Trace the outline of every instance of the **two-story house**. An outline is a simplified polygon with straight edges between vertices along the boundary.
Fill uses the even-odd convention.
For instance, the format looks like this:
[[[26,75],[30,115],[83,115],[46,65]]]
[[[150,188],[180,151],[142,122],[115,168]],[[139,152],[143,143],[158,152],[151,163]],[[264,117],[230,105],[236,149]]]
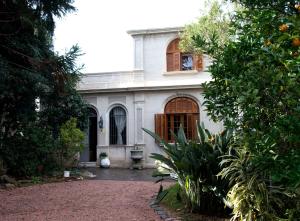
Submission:
[[[222,128],[222,124],[213,123],[208,117],[202,105],[203,99],[201,84],[211,79],[207,69],[211,61],[207,55],[197,56],[190,53],[181,53],[178,47],[179,41],[178,35],[182,28],[164,28],[162,29],[134,30],[127,32],[132,36],[134,44],[134,66],[132,71],[100,73],[85,73],[78,87],[79,92],[90,105],[89,128],[87,132],[86,148],[80,158],[82,164],[95,165],[100,152],[108,153],[112,166],[119,167],[129,167],[131,163],[130,152],[135,146],[143,149],[144,158],[143,163],[144,167],[154,167],[154,160],[148,157],[152,152],[161,153],[161,147],[155,142],[153,138],[143,132],[141,128],[146,128],[156,132],[162,137],[170,142],[174,141],[170,129],[176,133],[181,123],[189,140],[196,136],[196,129],[195,124],[196,120],[204,121],[205,126],[213,132],[219,132]]]

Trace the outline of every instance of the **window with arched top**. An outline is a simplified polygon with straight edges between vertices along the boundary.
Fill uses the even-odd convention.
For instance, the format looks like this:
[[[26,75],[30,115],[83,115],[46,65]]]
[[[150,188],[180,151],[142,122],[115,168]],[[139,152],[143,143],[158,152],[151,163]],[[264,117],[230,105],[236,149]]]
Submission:
[[[171,132],[172,130],[176,135],[181,124],[187,137],[187,139],[191,140],[196,138],[196,121],[199,120],[199,108],[197,102],[190,98],[186,97],[178,97],[169,101],[166,105],[163,114],[155,114],[155,131],[160,137],[169,142],[173,142],[174,138]]]
[[[109,118],[109,132],[110,144],[113,145],[126,145],[126,112],[123,107],[118,106],[116,107],[115,107],[110,111]]]
[[[201,71],[203,68],[203,59],[202,55],[196,55],[192,53],[182,53],[179,48],[179,43],[180,39],[178,38],[170,42],[167,48],[166,55],[167,70],[168,72],[175,71],[179,71],[196,70]]]

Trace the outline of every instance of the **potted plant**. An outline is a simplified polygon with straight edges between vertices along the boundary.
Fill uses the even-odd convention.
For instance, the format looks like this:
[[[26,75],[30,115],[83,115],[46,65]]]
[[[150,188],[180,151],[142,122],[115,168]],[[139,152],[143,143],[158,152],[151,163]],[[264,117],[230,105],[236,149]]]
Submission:
[[[109,168],[110,166],[110,161],[106,152],[101,152],[99,156],[100,163],[100,167],[105,168]]]

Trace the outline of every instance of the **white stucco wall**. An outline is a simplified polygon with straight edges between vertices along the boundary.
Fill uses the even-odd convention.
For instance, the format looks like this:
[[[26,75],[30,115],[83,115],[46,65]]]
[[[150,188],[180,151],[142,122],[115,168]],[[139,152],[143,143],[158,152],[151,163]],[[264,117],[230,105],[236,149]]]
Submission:
[[[144,91],[123,93],[118,93],[118,92],[106,94],[106,93],[89,96],[85,96],[86,101],[93,104],[97,109],[99,116],[102,116],[104,121],[104,129],[102,132],[98,131],[98,137],[97,156],[102,152],[106,152],[109,154],[112,165],[113,166],[129,167],[131,162],[130,155],[130,151],[136,144],[144,148],[144,167],[152,167],[154,164],[153,160],[148,156],[153,152],[160,153],[162,149],[155,143],[153,138],[141,131],[140,127],[143,127],[154,131],[154,115],[158,113],[163,113],[166,103],[173,98],[185,96],[190,97],[198,103],[200,110],[200,121],[203,122],[208,129],[213,132],[218,132],[222,130],[222,124],[217,124],[210,121],[202,105],[203,101],[203,97],[201,94],[201,88],[198,89],[184,89],[156,91]],[[123,106],[127,113],[127,144],[118,146],[116,145],[109,145],[109,110],[118,105]],[[142,119],[139,118],[137,114],[138,110],[142,112]]]
[[[135,68],[144,70],[144,76],[145,86],[177,85],[181,85],[200,84],[211,79],[209,72],[207,70],[208,66],[211,64],[211,60],[208,56],[204,55],[204,67],[203,71],[199,72],[195,71],[171,72],[167,73],[166,70],[167,65],[166,62],[166,51],[168,46],[171,41],[178,37],[178,32],[175,32],[159,34],[152,34],[133,36],[133,39],[135,47],[135,52],[134,63],[138,64]]]
[[[161,153],[161,148],[155,143],[153,138],[141,131],[141,126],[154,131],[154,115],[158,113],[163,113],[165,105],[169,100],[176,97],[185,96],[191,97],[198,103],[200,110],[200,119],[211,132],[218,132],[222,130],[222,123],[216,124],[210,121],[202,105],[203,99],[201,88],[201,83],[211,80],[210,74],[206,71],[212,60],[208,56],[204,56],[204,70],[200,72],[196,71],[166,72],[166,50],[170,42],[177,37],[180,29],[177,28],[161,29],[137,31],[129,31],[133,38],[134,50],[134,66],[132,72],[121,72],[99,73],[86,74],[77,88],[82,94],[87,102],[95,107],[98,113],[98,120],[101,115],[104,121],[104,131],[98,130],[97,158],[101,152],[108,152],[112,166],[123,167],[129,167],[131,163],[130,152],[136,145],[144,149],[144,159],[143,163],[145,167],[154,167],[154,162],[149,156],[152,152]],[[126,110],[127,116],[127,144],[119,146],[113,145],[109,145],[109,112],[115,105],[120,105]]]

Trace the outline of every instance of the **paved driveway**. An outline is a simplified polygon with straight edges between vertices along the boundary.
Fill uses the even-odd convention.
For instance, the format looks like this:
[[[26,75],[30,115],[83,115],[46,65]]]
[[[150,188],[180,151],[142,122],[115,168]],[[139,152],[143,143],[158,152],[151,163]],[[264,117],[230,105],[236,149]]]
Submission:
[[[149,206],[151,196],[157,192],[159,185],[152,182],[138,181],[122,181],[100,180],[87,180],[83,181],[78,181],[46,184],[14,189],[10,191],[4,191],[0,192],[0,221],[25,220],[31,221],[36,220],[60,220],[65,221],[72,220],[82,220],[125,221],[132,221],[136,220],[143,221],[155,221],[160,219]]]

